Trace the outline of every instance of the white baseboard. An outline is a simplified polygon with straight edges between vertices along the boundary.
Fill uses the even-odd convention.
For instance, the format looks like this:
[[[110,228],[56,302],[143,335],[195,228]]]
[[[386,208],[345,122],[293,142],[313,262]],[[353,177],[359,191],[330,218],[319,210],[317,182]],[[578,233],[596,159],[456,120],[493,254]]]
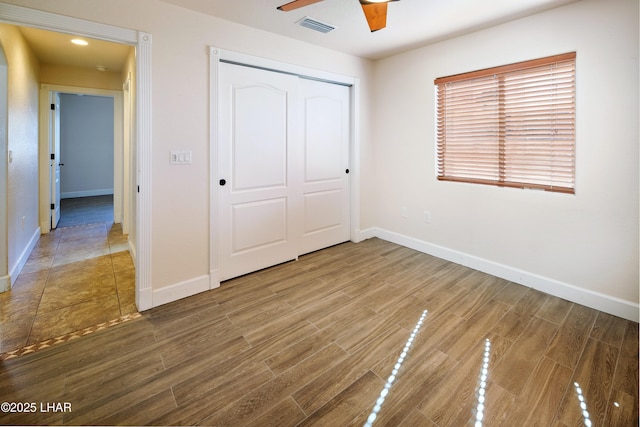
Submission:
[[[378,229],[376,228],[367,228],[369,229],[361,230],[357,231],[356,235],[358,239],[353,242],[357,243],[377,236],[376,234]]]
[[[137,265],[136,262],[137,255],[135,243],[129,236],[128,241],[128,250],[132,259],[134,265]]]
[[[186,281],[154,290],[152,296],[152,305],[155,307],[175,301],[206,291],[210,289],[210,275],[204,275]]]
[[[640,321],[640,304],[586,289],[502,264],[407,236],[379,228],[371,228],[360,231],[360,236],[364,238],[376,237],[394,243],[428,254],[529,287],[566,300],[636,322]]]
[[[113,195],[114,193],[113,187],[109,189],[105,189],[89,190],[84,191],[66,192],[60,192],[61,199],[73,198],[86,197],[94,196]]]
[[[9,275],[5,275],[7,276],[0,276],[0,293],[5,292],[10,290],[12,285],[11,280],[11,276]]]
[[[19,275],[27,261],[32,251],[38,242],[41,234],[41,230],[39,226],[33,234],[30,239],[27,245],[20,254],[18,258],[14,264],[11,268],[9,272],[9,276],[11,279],[11,284],[15,283],[15,281]]]
[[[220,285],[219,270],[215,269],[217,270],[211,270],[209,276],[209,289],[214,289],[220,287]]]
[[[151,291],[151,303],[150,308],[156,307],[203,292],[220,287],[219,270],[212,270],[209,275],[205,275],[159,289]],[[140,297],[141,301],[144,301],[144,297]],[[132,253],[130,248],[130,253]]]
[[[153,308],[152,299],[153,301],[153,294],[151,289],[137,290],[136,295],[136,306],[139,312],[148,310]]]

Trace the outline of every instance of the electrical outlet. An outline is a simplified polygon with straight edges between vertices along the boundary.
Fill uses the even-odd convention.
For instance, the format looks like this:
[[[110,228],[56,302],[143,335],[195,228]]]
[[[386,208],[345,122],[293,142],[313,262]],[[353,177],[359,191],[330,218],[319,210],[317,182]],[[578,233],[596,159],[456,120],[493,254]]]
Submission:
[[[404,205],[401,209],[401,217],[403,218],[407,218],[408,216],[408,208],[405,206]]]
[[[423,219],[424,223],[431,223],[431,213],[428,211],[424,211],[423,214]]]

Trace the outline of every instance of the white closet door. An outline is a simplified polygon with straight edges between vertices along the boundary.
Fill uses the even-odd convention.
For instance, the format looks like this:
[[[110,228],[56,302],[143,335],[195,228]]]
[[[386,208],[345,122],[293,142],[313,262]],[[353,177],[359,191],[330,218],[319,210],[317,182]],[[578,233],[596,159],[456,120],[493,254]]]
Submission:
[[[300,79],[301,88],[304,160],[303,193],[303,230],[300,242],[299,254],[303,254],[350,240],[350,181],[349,177],[350,91],[348,87],[315,81]]]
[[[296,146],[298,138],[298,77],[222,63],[220,67],[221,89],[219,131],[219,206],[220,271],[222,280],[231,278],[296,258],[298,254],[298,237],[300,233],[300,221],[296,214],[300,206],[299,161],[294,161],[300,154]]]

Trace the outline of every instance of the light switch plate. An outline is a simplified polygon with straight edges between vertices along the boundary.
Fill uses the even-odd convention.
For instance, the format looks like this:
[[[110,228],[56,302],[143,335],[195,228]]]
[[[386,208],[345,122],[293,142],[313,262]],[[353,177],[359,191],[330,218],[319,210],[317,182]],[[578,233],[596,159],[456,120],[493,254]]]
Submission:
[[[192,163],[192,151],[170,151],[170,164],[175,165],[184,165]]]

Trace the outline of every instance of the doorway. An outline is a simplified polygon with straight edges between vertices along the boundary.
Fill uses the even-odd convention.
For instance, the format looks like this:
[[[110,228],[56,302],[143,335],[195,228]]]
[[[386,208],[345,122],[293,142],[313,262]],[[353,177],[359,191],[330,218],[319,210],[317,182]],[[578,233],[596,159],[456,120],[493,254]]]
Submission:
[[[135,59],[135,122],[131,126],[135,134],[135,139],[131,148],[135,158],[132,169],[136,172],[131,181],[136,183],[135,203],[131,210],[136,214],[130,221],[135,224],[135,234],[130,247],[135,262],[136,304],[140,312],[152,308],[151,265],[151,206],[152,187],[151,176],[152,154],[151,156],[152,138],[151,92],[152,37],[150,34],[131,29],[127,29],[18,6],[0,3],[0,14],[2,22],[18,26],[26,26],[42,28],[44,22],[48,30],[85,36],[133,46],[136,50]],[[6,207],[6,196],[3,202]]]
[[[113,194],[113,222],[122,224],[123,230],[129,230],[129,224],[122,223],[131,217],[130,213],[124,214],[124,190],[133,184],[129,181],[132,174],[124,172],[125,164],[130,168],[129,151],[124,148],[124,117],[123,92],[46,84],[41,86],[40,97],[41,112],[40,141],[40,214],[41,232],[45,234],[56,228],[61,214],[62,199]],[[101,118],[97,123],[90,112],[105,113],[105,107],[111,109],[107,124]],[[88,137],[96,131],[96,126],[100,126],[105,135],[101,138]],[[67,135],[61,135],[61,128],[66,129]],[[132,204],[128,201],[126,205],[129,209]],[[131,197],[131,192],[127,190],[127,196]],[[81,114],[86,117],[73,117]],[[62,136],[67,142],[62,143]],[[69,108],[65,109],[65,101]]]
[[[58,112],[60,116],[60,146],[57,167],[60,171],[60,188],[52,191],[60,195],[60,200],[51,202],[57,209],[52,211],[52,226],[55,222],[54,217],[58,218],[57,228],[104,222],[112,225],[119,216],[114,214],[114,190],[119,187],[114,183],[122,181],[125,188],[129,185],[127,180],[115,176],[114,159],[116,155],[114,144],[114,97],[59,93],[60,100]],[[60,208],[58,215],[56,201]]]
[[[59,162],[62,166],[60,180],[60,220],[57,226],[67,226],[101,222],[114,223],[114,197],[115,187],[114,159],[115,155],[114,144],[114,98],[101,96],[70,94],[61,93],[60,98],[60,155]]]

